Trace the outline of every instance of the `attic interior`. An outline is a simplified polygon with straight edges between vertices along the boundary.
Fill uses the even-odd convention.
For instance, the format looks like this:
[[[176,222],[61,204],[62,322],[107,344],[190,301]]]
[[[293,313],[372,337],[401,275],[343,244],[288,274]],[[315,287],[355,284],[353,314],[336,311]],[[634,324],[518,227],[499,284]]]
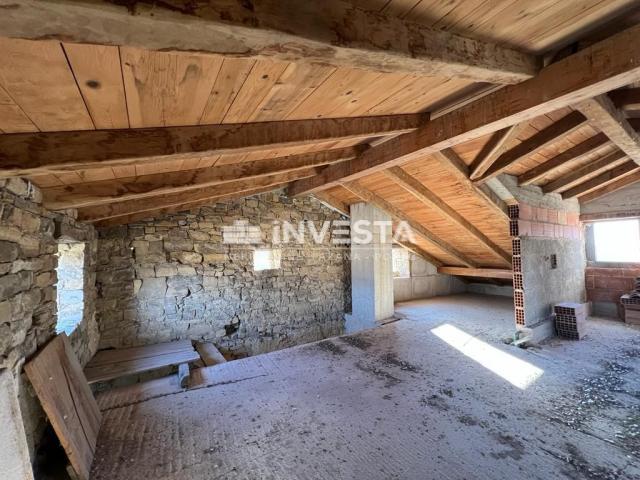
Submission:
[[[0,474],[6,479],[513,479],[640,479],[640,170],[640,6],[634,0],[438,0],[216,1],[0,0]]]

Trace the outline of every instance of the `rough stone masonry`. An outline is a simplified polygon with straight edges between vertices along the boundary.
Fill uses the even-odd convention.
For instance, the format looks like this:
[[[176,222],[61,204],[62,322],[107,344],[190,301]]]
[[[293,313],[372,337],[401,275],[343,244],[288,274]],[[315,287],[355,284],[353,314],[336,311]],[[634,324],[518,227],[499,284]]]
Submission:
[[[320,339],[341,333],[344,325],[344,313],[350,311],[350,267],[347,248],[331,243],[331,230],[321,244],[316,244],[307,231],[303,243],[275,244],[272,227],[286,221],[296,226],[302,221],[312,221],[319,231],[323,222],[340,220],[341,216],[311,197],[291,200],[281,193],[270,193],[250,198],[208,206],[192,211],[99,231],[99,253],[97,279],[99,322],[101,329],[101,348],[145,344],[186,338],[213,342],[224,351],[237,355],[252,355]],[[260,227],[260,244],[226,244],[223,240],[223,227],[234,225],[236,221],[247,221],[249,226]],[[275,247],[281,250],[281,268],[253,271],[253,249]]]

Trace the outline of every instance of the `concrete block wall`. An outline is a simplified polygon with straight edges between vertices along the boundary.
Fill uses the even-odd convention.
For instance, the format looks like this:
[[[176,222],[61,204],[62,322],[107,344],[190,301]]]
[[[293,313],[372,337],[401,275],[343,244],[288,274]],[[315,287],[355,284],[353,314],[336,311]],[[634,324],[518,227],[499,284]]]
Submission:
[[[436,267],[414,253],[409,252],[410,270],[410,277],[394,278],[394,302],[401,302],[438,296],[466,292],[466,284],[454,276],[439,274]]]
[[[516,326],[538,329],[540,339],[553,335],[553,326],[550,321],[554,304],[565,301],[578,302],[586,301],[585,283],[583,274],[586,264],[584,241],[579,221],[579,205],[574,201],[563,201],[556,195],[543,195],[536,186],[523,189],[511,185],[511,190],[517,202],[509,207],[510,215],[510,232],[513,244],[514,296]]]
[[[99,339],[99,332],[95,317],[95,260],[97,256],[97,239],[95,231],[91,225],[78,224],[71,214],[50,212],[41,205],[41,193],[35,186],[21,179],[7,179],[0,181],[0,370],[9,371],[14,378],[24,425],[21,431],[26,431],[27,443],[32,456],[45,425],[45,418],[38,401],[23,371],[24,362],[54,336],[57,319],[56,288],[57,278],[56,271],[57,263],[58,241],[62,239],[86,242],[85,308],[82,321],[70,338],[75,351],[81,362],[86,363],[96,351]]]
[[[280,193],[271,193],[237,201],[221,203],[187,212],[100,231],[97,286],[99,293],[99,322],[102,330],[101,347],[120,347],[186,339],[211,341],[224,351],[240,355],[262,353],[339,334],[344,329],[344,313],[350,310],[350,267],[347,246],[334,245],[328,236],[320,246],[314,243],[307,232],[304,243],[281,245],[282,269],[253,271],[253,245],[231,245],[223,243],[223,227],[234,225],[236,221],[247,221],[250,226],[262,227],[262,248],[274,246],[271,234],[274,222],[313,221],[319,231],[323,221],[341,220],[341,216],[311,197],[292,200]]]

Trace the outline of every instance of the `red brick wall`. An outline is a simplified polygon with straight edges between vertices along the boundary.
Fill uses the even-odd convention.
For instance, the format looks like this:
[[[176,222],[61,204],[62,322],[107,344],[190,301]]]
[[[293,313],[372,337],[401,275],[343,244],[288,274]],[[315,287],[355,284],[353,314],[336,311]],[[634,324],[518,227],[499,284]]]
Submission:
[[[579,214],[576,212],[569,212],[547,208],[536,207],[523,203],[518,203],[519,213],[517,224],[517,233],[521,236],[529,236],[555,238],[579,239],[581,234],[581,229],[579,221]]]
[[[610,302],[618,305],[619,318],[623,318],[621,312],[619,305],[619,297],[625,293],[628,293],[634,289],[634,279],[640,275],[640,267],[630,268],[615,268],[593,267],[587,267],[585,272],[586,278],[587,300],[594,302]]]

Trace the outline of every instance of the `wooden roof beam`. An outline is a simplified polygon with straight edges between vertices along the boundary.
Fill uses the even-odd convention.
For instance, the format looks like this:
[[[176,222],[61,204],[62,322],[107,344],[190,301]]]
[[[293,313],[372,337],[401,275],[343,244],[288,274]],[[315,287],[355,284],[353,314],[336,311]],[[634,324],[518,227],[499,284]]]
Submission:
[[[77,170],[119,165],[154,163],[201,156],[206,157],[230,153],[243,153],[272,150],[285,147],[318,143],[331,140],[367,138],[373,136],[390,135],[413,130],[428,121],[428,114],[394,115],[328,119],[296,120],[214,125],[85,131],[10,134],[0,135],[0,177],[30,175],[66,170]]]
[[[586,118],[579,112],[571,112],[560,120],[541,130],[526,140],[522,142],[500,156],[496,161],[477,182],[483,183],[490,179],[495,177],[509,168],[570,134],[587,124]]]
[[[511,269],[478,268],[468,268],[445,266],[438,267],[438,273],[459,276],[464,276],[482,278],[491,278],[506,279],[513,280],[513,273]]]
[[[49,209],[56,210],[85,207],[123,201],[152,197],[164,194],[184,192],[209,186],[222,184],[239,180],[244,180],[325,165],[355,157],[359,149],[351,147],[339,149],[251,161],[184,171],[170,172],[61,186],[42,189],[44,203]]]
[[[552,174],[561,168],[571,163],[578,162],[602,148],[612,143],[605,134],[599,133],[557,155],[549,160],[531,169],[518,177],[518,181],[519,185],[531,185]]]
[[[454,209],[450,207],[429,189],[421,183],[416,180],[399,167],[393,167],[383,172],[394,182],[412,195],[429,208],[436,211],[447,220],[455,224],[480,243],[503,263],[511,267],[511,256],[496,244]]]
[[[366,11],[346,2],[302,2],[298,0],[260,0],[246,4],[242,2],[186,2],[178,0],[166,0],[162,2],[118,2],[103,0],[23,0],[16,3],[0,19],[0,31],[7,37],[29,39],[58,38],[67,42],[135,46],[151,50],[201,52],[245,57],[268,58],[286,61],[318,63],[340,67],[358,68],[376,71],[463,78],[478,82],[506,84],[518,83],[536,74],[542,63],[537,57],[488,42],[465,37],[376,12]]]
[[[616,151],[583,167],[544,185],[541,190],[545,193],[552,193],[561,192],[568,189],[604,172],[622,164],[627,161],[626,155],[620,151]]]
[[[380,145],[370,148],[351,161],[329,167],[319,176],[293,184],[289,190],[291,195],[298,195],[314,190],[322,189],[341,181],[349,182],[383,169],[402,164],[451,147],[574,104],[584,99],[596,96],[631,83],[640,79],[640,50],[634,47],[640,38],[640,26],[635,26],[595,44],[546,67],[535,77],[519,84],[507,86],[432,120],[417,130],[400,135]]]
[[[634,129],[621,110],[616,107],[611,99],[605,94],[593,98],[589,99],[579,103],[574,106],[583,113],[588,118],[590,123],[601,131],[631,159],[640,166],[640,136]]]
[[[594,200],[607,194],[614,192],[634,183],[640,182],[640,171],[630,174],[593,190],[579,197],[580,204],[586,203]]]
[[[388,214],[397,221],[403,221],[407,223],[417,235],[421,237],[448,255],[465,265],[471,267],[477,267],[476,263],[465,255],[454,248],[427,229],[412,219],[405,213],[374,193],[354,182],[342,184],[344,187],[365,201],[374,205]]]
[[[166,207],[179,207],[220,197],[257,189],[261,189],[283,184],[298,179],[307,177],[317,173],[317,168],[308,168],[308,169],[276,174],[248,180],[240,180],[228,183],[206,187],[186,192],[170,193],[142,199],[128,200],[110,204],[78,208],[78,220],[92,222],[114,217],[135,214],[142,212],[153,212]]]
[[[605,172],[562,193],[563,199],[578,197],[580,197],[592,191],[605,186],[608,184],[640,171],[640,167],[634,161],[630,160],[619,166]]]
[[[494,163],[505,151],[510,141],[516,137],[521,130],[521,125],[515,124],[494,133],[489,141],[480,152],[478,156],[474,161],[470,168],[471,172],[470,177],[473,180],[480,178]]]

